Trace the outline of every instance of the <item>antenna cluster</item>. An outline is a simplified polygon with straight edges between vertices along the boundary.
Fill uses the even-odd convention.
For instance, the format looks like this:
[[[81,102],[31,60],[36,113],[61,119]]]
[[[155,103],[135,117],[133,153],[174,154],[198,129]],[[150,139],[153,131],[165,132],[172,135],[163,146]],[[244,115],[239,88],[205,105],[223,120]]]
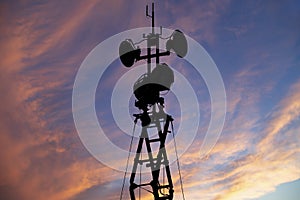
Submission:
[[[147,117],[148,106],[152,106],[156,103],[163,105],[162,99],[159,96],[159,92],[169,90],[171,85],[174,81],[174,75],[172,70],[166,63],[160,64],[160,57],[165,56],[169,56],[171,51],[174,51],[178,57],[183,58],[187,53],[187,41],[183,33],[179,30],[175,30],[170,36],[165,39],[161,37],[162,33],[162,27],[160,33],[155,33],[154,27],[154,3],[152,3],[152,13],[153,14],[149,15],[148,10],[148,4],[146,7],[146,16],[152,18],[152,32],[148,34],[143,34],[143,39],[140,43],[146,41],[147,43],[147,55],[141,55],[142,52],[140,48],[135,46],[135,43],[131,39],[127,39],[121,42],[119,49],[120,60],[125,67],[131,67],[137,62],[143,60],[147,60],[147,72],[138,79],[134,85],[134,93],[137,99],[135,106],[144,112],[145,120],[147,121],[142,121],[144,125],[148,125],[149,121],[149,117]],[[160,39],[164,40],[168,39],[166,43],[166,50],[160,53],[159,45]],[[155,57],[156,65],[152,72],[151,68],[151,59]],[[154,46],[155,53],[150,52]]]

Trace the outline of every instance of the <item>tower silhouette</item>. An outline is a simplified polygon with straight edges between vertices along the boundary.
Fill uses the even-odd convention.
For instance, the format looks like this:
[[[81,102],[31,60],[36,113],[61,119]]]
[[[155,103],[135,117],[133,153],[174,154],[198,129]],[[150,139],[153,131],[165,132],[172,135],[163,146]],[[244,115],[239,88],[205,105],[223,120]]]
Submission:
[[[175,30],[172,35],[167,38],[166,47],[166,51],[161,52],[159,48],[159,44],[162,34],[162,27],[160,33],[155,32],[154,4],[153,2],[151,16],[148,11],[148,6],[146,6],[146,16],[152,19],[152,31],[148,34],[143,34],[143,40],[147,42],[147,55],[141,55],[141,49],[135,47],[135,44],[129,39],[125,40],[120,44],[119,51],[121,61],[126,67],[130,67],[136,62],[142,60],[147,60],[147,72],[140,77],[135,83],[133,87],[136,99],[135,106],[142,112],[133,115],[135,124],[140,121],[142,128],[134,160],[129,182],[130,183],[129,190],[131,200],[136,200],[136,188],[151,187],[152,190],[144,189],[152,194],[155,200],[172,200],[174,196],[174,188],[165,144],[168,134],[173,133],[174,138],[173,125],[173,119],[171,115],[165,113],[164,108],[164,98],[159,94],[163,91],[169,91],[174,80],[174,74],[172,69],[165,63],[160,63],[160,57],[170,55],[170,51],[174,51],[181,58],[187,54],[187,41],[183,33],[179,30]],[[136,178],[138,167],[143,165],[151,171],[151,178],[143,183],[137,183]],[[150,137],[149,133],[153,129],[157,134],[156,138]],[[142,150],[145,145],[147,158],[142,158]],[[160,181],[161,174],[166,174],[166,183]],[[124,185],[124,181],[123,184],[120,200],[122,196]],[[175,151],[177,156],[177,150],[175,144]],[[152,63],[155,67],[152,71]],[[159,148],[154,152],[154,148]],[[155,62],[151,63],[154,58]],[[126,175],[125,172],[124,180]]]

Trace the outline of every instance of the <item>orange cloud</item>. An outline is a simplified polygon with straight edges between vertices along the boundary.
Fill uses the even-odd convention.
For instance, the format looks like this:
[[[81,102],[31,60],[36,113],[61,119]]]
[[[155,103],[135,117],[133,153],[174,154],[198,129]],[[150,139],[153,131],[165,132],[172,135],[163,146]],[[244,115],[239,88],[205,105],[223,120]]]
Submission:
[[[265,131],[267,133],[263,140],[261,141],[260,142],[259,146],[259,150],[265,152],[269,150],[268,147],[275,148],[269,144],[273,144],[275,137],[286,127],[295,120],[298,120],[298,118],[300,114],[300,83],[296,83],[298,84],[293,85],[288,94],[287,98],[281,101],[280,106],[279,104],[279,109],[275,111],[272,115],[272,119],[269,124]]]
[[[262,125],[266,128],[260,132],[254,132],[252,129],[256,124],[248,124],[238,123],[240,120],[244,121],[243,116],[235,118],[237,126],[233,129],[225,128],[224,132],[217,144],[206,159],[200,160],[198,151],[200,144],[195,144],[181,159],[184,181],[188,197],[195,199],[249,199],[255,199],[269,192],[274,191],[276,187],[280,184],[296,180],[300,178],[299,158],[300,153],[299,142],[297,135],[300,131],[299,121],[300,109],[299,105],[300,81],[292,86],[284,99],[280,102],[278,106],[273,112],[269,121],[265,121]],[[230,135],[225,135],[229,131]],[[197,190],[197,194],[193,193]],[[231,133],[234,129],[235,132]]]
[[[71,107],[66,107],[59,111],[57,107],[66,99],[59,99],[57,92],[63,93],[65,88],[70,86],[65,86],[76,71],[74,66],[83,56],[81,51],[77,52],[70,58],[63,57],[60,62],[45,59],[50,53],[59,51],[63,54],[64,45],[71,45],[67,41],[75,36],[76,30],[80,29],[91,14],[91,9],[101,8],[103,14],[111,11],[100,5],[98,1],[91,1],[88,3],[82,2],[63,8],[52,2],[28,5],[22,5],[25,9],[16,11],[12,5],[4,6],[7,10],[1,8],[1,15],[0,28],[1,32],[0,65],[1,72],[0,77],[1,102],[0,107],[0,144],[3,149],[0,153],[0,189],[1,197],[5,199],[41,199],[45,198],[59,200],[69,199],[90,188],[119,178],[113,171],[99,163],[84,150],[81,144],[72,124],[68,124],[68,130],[57,126],[52,122],[71,119]],[[111,6],[109,3],[104,5]]]
[[[6,199],[44,199],[66,200],[74,198],[91,188],[120,179],[121,175],[95,161],[83,148],[73,126],[67,123],[59,126],[55,122],[61,122],[72,117],[70,107],[58,109],[69,102],[57,94],[70,92],[70,83],[81,61],[94,44],[79,47],[74,41],[82,42],[86,39],[75,34],[92,18],[93,13],[99,13],[98,17],[106,17],[106,13],[117,13],[124,8],[125,3],[115,1],[105,4],[101,1],[91,1],[87,3],[82,1],[65,7],[51,2],[33,5],[17,11],[8,6],[1,7],[0,29],[1,33],[0,64],[0,91],[1,95],[0,114],[0,144],[3,149],[0,153],[0,178],[1,194],[5,194]],[[259,97],[256,92],[241,84],[249,73],[249,69],[237,74],[238,81],[233,83],[241,87],[231,86],[228,124],[219,142],[205,160],[200,160],[198,151],[201,144],[200,140],[195,142],[192,147],[181,159],[183,180],[187,199],[233,199],[254,198],[273,190],[279,184],[299,178],[299,140],[296,134],[300,132],[300,127],[296,123],[299,119],[299,105],[300,83],[295,84],[271,115],[271,119],[263,124],[266,128],[261,131],[252,130],[263,117],[259,116],[255,102]],[[174,24],[181,23],[185,32],[194,33],[198,27],[206,30],[202,37],[208,41],[214,41],[213,25],[218,17],[216,11],[225,9],[227,4],[219,5],[208,3],[209,9],[201,5],[203,12],[195,17],[195,13],[199,13],[199,6],[192,7],[192,11],[186,16],[186,10],[166,3],[174,15],[180,15],[180,19],[176,18]],[[141,18],[128,17],[128,9],[125,13],[119,13],[121,17],[107,20],[101,20],[101,24],[93,21],[93,26],[105,32],[106,25],[113,28],[116,24],[125,27],[128,23],[120,24],[127,16],[130,24],[142,23]],[[179,195],[180,188],[176,165],[172,164],[172,170],[174,179],[176,195]],[[140,9],[137,16],[143,16],[144,10]],[[70,49],[80,49],[80,50],[69,53]],[[90,30],[85,30],[91,34],[97,34]],[[279,140],[282,135],[286,140]],[[210,22],[205,23],[208,17]]]

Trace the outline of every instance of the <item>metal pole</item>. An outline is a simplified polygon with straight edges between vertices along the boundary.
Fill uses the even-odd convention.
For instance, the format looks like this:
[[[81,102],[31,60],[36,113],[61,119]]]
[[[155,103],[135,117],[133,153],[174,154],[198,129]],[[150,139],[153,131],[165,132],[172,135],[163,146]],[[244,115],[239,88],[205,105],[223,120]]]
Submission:
[[[152,3],[152,34],[154,34],[154,3]]]

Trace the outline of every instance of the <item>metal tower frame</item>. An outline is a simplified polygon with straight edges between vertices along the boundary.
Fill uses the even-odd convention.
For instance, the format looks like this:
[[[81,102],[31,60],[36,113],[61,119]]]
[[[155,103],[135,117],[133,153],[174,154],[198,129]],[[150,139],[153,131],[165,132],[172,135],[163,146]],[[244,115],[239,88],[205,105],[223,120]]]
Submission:
[[[143,126],[142,129],[138,145],[130,178],[130,185],[129,189],[130,195],[131,200],[136,200],[134,190],[139,187],[150,185],[152,188],[152,192],[155,200],[172,200],[174,191],[173,187],[173,183],[166,150],[165,145],[166,138],[168,133],[170,133],[169,129],[170,123],[174,120],[171,116],[166,114],[163,110],[163,106],[158,104],[157,104],[159,111],[157,112],[155,111],[156,105],[153,105],[152,110],[150,113],[151,122],[148,126]],[[154,33],[154,3],[152,3],[152,13],[153,14],[149,15],[148,10],[148,6],[146,6],[146,16],[152,18],[152,32],[146,36],[144,36],[147,40],[147,55],[139,57],[142,59],[147,59],[147,74],[151,74],[151,59],[155,58],[156,64],[160,64],[160,57],[170,55],[169,51],[164,52],[160,52],[159,47],[159,36],[163,33]],[[134,182],[135,180],[138,165],[142,165],[145,163],[151,170],[152,178],[151,182],[138,184]],[[162,186],[159,182],[159,178],[161,170],[161,166],[163,166],[167,177],[167,184]],[[149,138],[148,129],[152,128],[156,128],[158,133],[158,138],[152,139]],[[155,158],[153,155],[151,143],[159,142],[159,149]],[[141,159],[141,153],[144,141],[146,146],[148,155],[148,159]],[[141,114],[135,114],[136,122],[139,118],[142,122]],[[169,193],[164,194],[160,191],[163,189],[167,189]],[[151,54],[152,47],[156,48],[155,54]],[[164,123],[163,130],[162,129],[161,123]]]

